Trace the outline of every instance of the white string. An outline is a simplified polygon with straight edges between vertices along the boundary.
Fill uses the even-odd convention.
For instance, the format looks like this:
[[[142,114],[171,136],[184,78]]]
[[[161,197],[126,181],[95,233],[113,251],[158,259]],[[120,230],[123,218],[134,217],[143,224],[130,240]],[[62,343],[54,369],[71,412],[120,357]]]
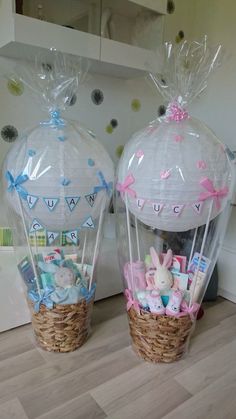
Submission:
[[[128,206],[127,193],[125,193],[125,197],[126,215],[127,228],[128,236],[129,254],[130,263],[131,271],[131,276],[132,288],[132,292],[134,289],[134,282],[133,267],[133,263],[132,248],[131,235],[130,226],[130,222],[129,211]]]
[[[86,230],[83,246],[82,254],[81,263],[81,267],[83,273],[83,268],[85,255],[85,251],[87,242],[87,232]]]
[[[141,260],[140,255],[140,244],[139,237],[138,224],[136,216],[135,218],[135,226],[136,236],[137,248],[138,258],[139,262]]]
[[[21,216],[23,224],[25,234],[28,247],[30,255],[31,262],[32,264],[33,270],[35,277],[37,288],[39,294],[41,297],[41,291],[36,268],[35,263],[34,257],[32,251],[29,239],[26,224],[24,214],[22,204],[19,194],[17,193],[18,200],[20,211]]]
[[[203,254],[206,241],[209,228],[210,220],[214,202],[214,200],[212,200],[210,205],[209,210],[208,216],[206,224],[203,238],[201,247],[200,252],[197,268],[194,274],[193,283],[193,291],[191,296],[190,299],[189,307],[193,306],[192,305],[194,295],[197,282],[197,279],[201,262]]]
[[[188,266],[187,270],[189,270],[192,259],[195,246],[197,234],[198,228],[198,226],[195,230],[193,241],[190,255],[189,259]]]
[[[106,198],[104,197],[102,202],[100,211],[98,227],[96,238],[96,242],[95,243],[93,259],[92,263],[92,267],[91,276],[89,282],[89,292],[91,289],[93,278],[95,267],[96,260],[98,247],[99,243],[100,235],[102,228],[103,217],[104,213]]]

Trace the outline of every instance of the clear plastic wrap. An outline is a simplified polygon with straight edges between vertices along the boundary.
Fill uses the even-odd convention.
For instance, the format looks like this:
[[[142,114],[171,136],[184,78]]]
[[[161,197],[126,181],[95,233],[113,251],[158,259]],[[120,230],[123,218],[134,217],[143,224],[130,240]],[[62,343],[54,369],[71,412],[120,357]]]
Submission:
[[[230,212],[230,204],[235,186],[235,169],[228,155],[228,150],[205,124],[189,115],[185,106],[206,88],[208,77],[214,68],[219,65],[220,47],[208,48],[205,38],[202,43],[183,43],[180,47],[166,43],[161,75],[150,75],[155,85],[169,103],[165,115],[150,123],[148,127],[135,134],[125,147],[118,169],[117,196],[117,227],[120,264],[123,278],[131,332],[135,349],[142,357],[154,362],[169,362],[179,359],[186,350],[186,344],[218,256]]]
[[[96,288],[96,265],[103,224],[104,213],[111,199],[113,184],[113,163],[104,148],[90,133],[76,122],[64,119],[60,113],[67,107],[85,75],[82,62],[73,62],[57,52],[47,56],[51,60],[49,65],[43,56],[37,58],[34,66],[21,67],[18,72],[21,81],[30,88],[49,115],[48,119],[25,131],[15,143],[5,158],[2,174],[5,201],[8,205],[10,222],[13,229],[18,265],[25,287],[28,302],[32,312],[32,321],[37,339],[41,346],[48,350],[63,352],[74,350],[84,342],[87,336],[91,310]]]

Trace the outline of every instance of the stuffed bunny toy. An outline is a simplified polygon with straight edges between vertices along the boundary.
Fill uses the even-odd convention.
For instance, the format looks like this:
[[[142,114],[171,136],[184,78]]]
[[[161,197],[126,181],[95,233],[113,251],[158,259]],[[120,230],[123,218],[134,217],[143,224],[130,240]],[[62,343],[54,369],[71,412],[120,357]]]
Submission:
[[[71,268],[62,265],[64,261],[59,265],[40,262],[37,264],[42,271],[54,274],[54,279],[56,287],[50,296],[52,301],[57,304],[75,304],[84,297],[81,295],[81,288],[83,285],[81,280],[76,282],[76,278],[75,274]]]
[[[156,270],[155,270],[153,279],[147,275],[146,276],[147,283],[148,285],[147,289],[156,289],[160,291],[164,291],[165,290],[169,291],[170,289],[173,285],[173,280],[171,272],[168,270],[170,267],[172,263],[172,251],[169,249],[167,253],[164,257],[163,263],[161,264],[159,257],[156,251],[153,247],[151,247],[150,252],[153,264],[155,266]]]

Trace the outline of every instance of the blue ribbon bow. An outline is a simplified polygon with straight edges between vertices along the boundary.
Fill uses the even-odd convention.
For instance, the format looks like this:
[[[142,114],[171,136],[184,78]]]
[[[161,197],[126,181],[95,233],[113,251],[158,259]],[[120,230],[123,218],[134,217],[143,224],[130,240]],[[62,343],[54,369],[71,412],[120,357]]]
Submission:
[[[80,291],[81,291],[82,296],[85,298],[86,302],[89,302],[93,297],[95,293],[96,288],[96,284],[94,283],[92,286],[90,292],[86,287],[82,286]]]
[[[43,304],[49,309],[52,309],[53,307],[53,302],[50,297],[50,296],[54,290],[54,287],[50,286],[49,286],[42,290],[40,295],[37,291],[32,290],[28,292],[28,296],[30,300],[34,303],[34,309],[36,313],[38,313],[40,309],[40,305]]]
[[[102,172],[100,170],[97,174],[100,179],[101,183],[101,185],[95,186],[94,189],[94,193],[100,192],[100,191],[104,190],[106,191],[108,196],[112,193],[113,185],[113,183],[111,182],[107,183]]]
[[[41,122],[41,126],[42,125],[50,126],[58,128],[59,127],[64,127],[65,125],[65,121],[61,118],[60,117],[60,112],[57,110],[50,112],[51,117],[52,118],[48,121]]]
[[[27,174],[22,174],[22,173],[15,179],[9,171],[7,171],[5,176],[8,182],[9,182],[8,191],[11,192],[14,190],[16,190],[21,197],[22,199],[26,200],[27,198],[28,192],[20,185],[29,179]]]

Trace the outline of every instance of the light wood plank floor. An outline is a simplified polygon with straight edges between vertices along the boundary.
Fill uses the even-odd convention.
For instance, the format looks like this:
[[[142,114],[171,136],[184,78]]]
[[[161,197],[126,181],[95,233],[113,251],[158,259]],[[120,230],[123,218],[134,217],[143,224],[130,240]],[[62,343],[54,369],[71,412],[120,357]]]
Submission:
[[[219,297],[216,303],[205,304],[206,314],[198,323],[191,345],[189,354],[179,362],[167,365],[152,365],[137,358],[131,348],[127,322],[122,295],[111,298],[97,303],[94,308],[92,334],[90,338],[82,348],[70,354],[52,354],[44,351],[35,346],[31,325],[26,326],[0,334],[0,419],[118,419],[236,419],[236,305]]]

